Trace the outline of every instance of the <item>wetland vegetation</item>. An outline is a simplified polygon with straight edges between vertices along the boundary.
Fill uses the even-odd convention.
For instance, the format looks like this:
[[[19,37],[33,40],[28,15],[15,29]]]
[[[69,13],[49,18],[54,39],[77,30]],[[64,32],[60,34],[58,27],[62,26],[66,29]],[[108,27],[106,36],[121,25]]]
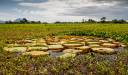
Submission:
[[[128,40],[128,24],[118,24],[108,23],[80,23],[76,24],[1,24],[0,27],[0,75],[127,75],[128,73],[128,48],[127,50]],[[24,55],[18,52],[9,52],[4,50],[4,46],[5,47],[9,44],[15,44],[16,42],[20,44],[25,43],[22,41],[19,42],[19,40],[29,40],[29,41],[26,42],[30,42],[30,40],[28,39],[34,39],[31,41],[33,41],[40,38],[44,38],[50,40],[52,40],[47,38],[54,36],[78,36],[82,37],[85,36],[89,36],[97,38],[104,38],[99,42],[105,42],[108,40],[104,40],[107,38],[114,39],[116,44],[118,42],[122,43],[127,47],[116,53],[112,54],[101,54],[93,52],[90,52],[79,55],[75,57],[62,58],[47,56],[42,55],[38,56]],[[81,43],[77,41],[74,42],[67,42],[64,44],[81,44]],[[87,45],[88,45],[88,42],[83,43]],[[70,37],[64,37],[67,39]],[[92,43],[98,43],[96,41]],[[38,43],[38,46],[40,46],[40,43]],[[74,40],[74,39],[75,38],[71,39]],[[81,39],[78,40],[81,41]],[[91,43],[93,42],[89,42],[90,43]]]

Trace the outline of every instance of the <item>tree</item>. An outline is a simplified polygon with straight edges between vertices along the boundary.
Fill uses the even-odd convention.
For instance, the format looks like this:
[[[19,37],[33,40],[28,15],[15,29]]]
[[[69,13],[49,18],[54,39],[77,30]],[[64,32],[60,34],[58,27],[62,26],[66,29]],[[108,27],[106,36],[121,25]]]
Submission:
[[[28,23],[28,20],[25,18],[24,18],[19,22],[22,23]]]
[[[127,21],[123,19],[117,20],[118,19],[114,19],[113,21],[112,19],[112,23],[127,23]]]
[[[43,22],[43,24],[49,24],[47,22]]]
[[[119,23],[125,23],[127,22],[123,19],[121,19],[120,18]]]
[[[118,23],[118,21],[119,20],[115,19],[110,22],[114,23]]]
[[[4,22],[7,24],[12,24],[13,23],[10,19],[9,21]]]
[[[56,21],[55,24],[62,23],[60,21]]]
[[[101,23],[105,23],[106,21],[106,17],[102,17],[101,19]]]
[[[92,19],[88,19],[88,22],[91,23],[95,23],[96,21]]]
[[[37,21],[38,24],[41,24],[41,21]]]

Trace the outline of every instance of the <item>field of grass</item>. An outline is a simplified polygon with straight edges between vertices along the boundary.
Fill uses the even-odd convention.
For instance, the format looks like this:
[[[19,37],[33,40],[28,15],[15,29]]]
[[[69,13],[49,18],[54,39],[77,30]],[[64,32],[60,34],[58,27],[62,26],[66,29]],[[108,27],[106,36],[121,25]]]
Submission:
[[[123,42],[127,44],[128,44],[128,24],[0,24],[0,47],[1,51],[0,56],[0,75],[128,75],[128,51],[126,50],[122,51],[124,52],[117,53],[114,57],[113,61],[109,60],[103,57],[108,57],[110,58],[114,56],[112,55],[103,55],[92,53],[87,53],[89,54],[79,56],[75,58],[63,59],[47,57],[42,57],[20,56],[18,56],[18,58],[16,53],[9,53],[2,50],[7,40],[16,40],[25,38],[29,38],[46,37],[46,35],[88,35],[102,37],[109,37]]]

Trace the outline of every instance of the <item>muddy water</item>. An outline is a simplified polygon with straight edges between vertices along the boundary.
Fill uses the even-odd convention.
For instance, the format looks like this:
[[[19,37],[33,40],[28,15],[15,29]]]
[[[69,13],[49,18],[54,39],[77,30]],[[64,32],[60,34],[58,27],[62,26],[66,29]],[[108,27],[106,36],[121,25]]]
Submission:
[[[54,57],[58,57],[64,54],[63,52],[58,52],[48,51],[50,55],[50,56]]]

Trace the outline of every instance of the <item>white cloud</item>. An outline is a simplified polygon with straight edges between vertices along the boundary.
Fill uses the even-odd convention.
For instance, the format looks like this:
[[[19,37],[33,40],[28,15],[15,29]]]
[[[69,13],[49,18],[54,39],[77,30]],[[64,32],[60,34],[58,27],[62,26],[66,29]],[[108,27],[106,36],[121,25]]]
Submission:
[[[108,7],[113,6],[117,4],[117,2],[113,2],[109,3],[107,2],[105,3],[97,2],[93,0],[48,0],[47,2],[37,3],[19,3],[20,6],[31,7],[39,9],[42,9],[42,11],[29,11],[33,13],[31,14],[37,14],[47,16],[54,16],[52,15],[57,16],[59,16],[69,12],[71,13],[72,12],[73,14],[73,10],[80,8],[81,8],[85,7],[83,8],[90,7],[100,7],[100,8],[104,7]]]
[[[7,20],[12,20],[16,19],[16,16],[15,15],[10,13],[0,12],[0,20],[6,21]]]
[[[28,12],[29,11],[25,12],[25,13],[21,15],[14,14],[16,15],[9,13],[4,13],[0,12],[0,17],[1,15],[0,20],[5,20],[3,21],[10,20],[15,20],[17,18],[27,18],[29,20],[39,21],[52,23],[53,22],[59,21],[64,22],[81,22],[83,18],[87,20],[87,19],[92,18],[96,20],[99,20],[95,17],[92,17],[88,16],[84,17],[86,16],[40,16],[28,14],[24,14],[26,13]],[[20,13],[22,10],[15,9],[18,10]],[[31,11],[31,13],[32,13],[32,12]]]
[[[67,5],[64,3],[59,2],[61,1],[48,1],[50,2],[40,3],[20,3],[19,5],[23,6],[27,6],[36,8],[40,9],[44,9],[46,10],[38,11],[32,11],[31,10],[32,14],[37,14],[37,12],[40,16],[41,14],[45,16],[46,16],[50,15],[48,16],[55,16],[56,14],[56,16],[60,14],[60,13],[67,12],[67,9],[69,9]],[[43,11],[43,12],[42,13],[42,11]],[[39,12],[40,12],[40,13],[39,14]]]
[[[30,20],[34,20],[38,21],[39,20],[43,22],[50,22],[50,23],[58,21],[63,22],[82,22],[83,18],[86,20],[90,18],[92,18],[96,20],[99,20],[95,17],[93,17],[87,16],[89,17],[85,16],[87,17],[83,16],[46,16],[48,17],[44,16],[26,16],[26,18],[28,18]]]

